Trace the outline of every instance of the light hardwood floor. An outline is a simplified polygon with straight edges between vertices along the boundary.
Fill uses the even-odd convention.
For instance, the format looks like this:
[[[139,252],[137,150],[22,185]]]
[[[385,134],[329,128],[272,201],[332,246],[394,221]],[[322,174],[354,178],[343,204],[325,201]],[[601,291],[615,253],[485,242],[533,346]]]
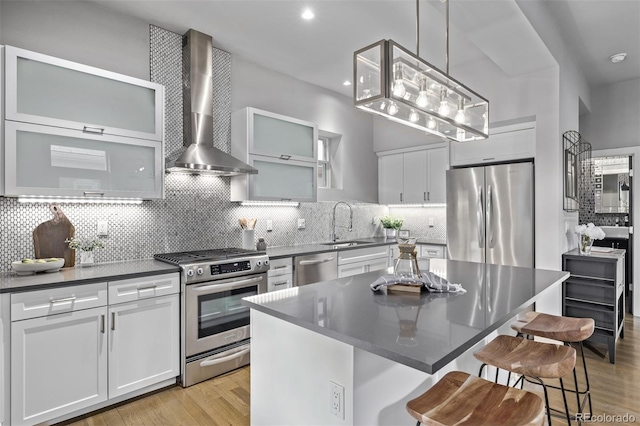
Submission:
[[[177,386],[133,401],[82,419],[65,423],[76,426],[106,425],[110,426],[137,425],[183,425],[187,426],[196,425],[208,426],[223,425],[250,425],[250,367],[245,367],[233,372],[190,387],[185,389]],[[614,365],[585,349],[591,384],[594,415],[623,415],[627,413],[635,416],[636,422],[640,422],[640,320],[628,315],[625,320],[625,338],[619,341],[617,348],[617,359]],[[562,399],[557,391],[550,394],[552,407],[562,407]],[[398,419],[398,424],[414,424],[408,413],[406,418]],[[575,410],[576,403],[574,395],[568,394],[570,409]],[[553,425],[563,425],[567,422],[554,418]],[[538,391],[539,387],[530,386],[531,390]]]

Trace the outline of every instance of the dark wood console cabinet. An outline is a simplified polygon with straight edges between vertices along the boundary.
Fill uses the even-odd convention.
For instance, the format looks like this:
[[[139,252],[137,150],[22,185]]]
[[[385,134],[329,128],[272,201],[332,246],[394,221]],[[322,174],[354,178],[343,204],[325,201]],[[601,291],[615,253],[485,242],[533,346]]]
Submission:
[[[607,253],[593,252],[589,255],[580,255],[578,248],[563,254],[563,270],[570,272],[571,276],[563,283],[563,315],[573,317],[592,317],[595,321],[595,332],[586,342],[602,343],[607,344],[610,362],[615,364],[615,348],[618,337],[624,338],[625,292],[625,250],[613,250]]]

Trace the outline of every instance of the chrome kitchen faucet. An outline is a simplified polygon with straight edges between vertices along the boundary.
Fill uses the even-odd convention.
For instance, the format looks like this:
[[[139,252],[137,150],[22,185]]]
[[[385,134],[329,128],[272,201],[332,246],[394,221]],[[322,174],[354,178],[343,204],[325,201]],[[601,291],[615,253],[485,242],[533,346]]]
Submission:
[[[353,227],[353,213],[352,206],[346,202],[342,201],[338,201],[333,207],[332,222],[332,234],[331,238],[333,242],[338,240],[336,233],[336,209],[338,205],[342,204],[346,205],[349,209],[350,214],[349,225],[348,227],[344,226],[339,226],[343,228],[347,228],[350,233]]]

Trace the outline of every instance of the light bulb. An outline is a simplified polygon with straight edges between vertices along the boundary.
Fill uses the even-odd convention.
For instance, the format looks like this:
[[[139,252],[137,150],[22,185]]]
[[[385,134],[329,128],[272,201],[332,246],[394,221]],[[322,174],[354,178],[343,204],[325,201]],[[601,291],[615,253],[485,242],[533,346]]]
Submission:
[[[423,108],[427,107],[428,103],[428,98],[427,93],[425,90],[421,90],[416,100],[416,105],[422,108]]]
[[[406,89],[402,81],[402,79],[396,79],[394,83],[393,92],[394,96],[402,98],[406,93]]]
[[[464,101],[461,97],[458,102],[458,109],[454,119],[457,123],[464,123],[466,118],[464,108]]]
[[[442,99],[438,110],[439,114],[445,116],[449,115],[450,111],[450,109],[448,103],[445,99]]]
[[[414,123],[418,122],[420,117],[419,116],[415,109],[411,109],[410,112],[409,117],[409,121],[413,123]]]
[[[398,109],[397,105],[393,102],[390,102],[388,107],[387,110],[388,114],[392,115],[393,116],[397,114],[398,113]]]
[[[430,117],[427,123],[427,127],[432,130],[436,128],[436,122],[433,117]]]

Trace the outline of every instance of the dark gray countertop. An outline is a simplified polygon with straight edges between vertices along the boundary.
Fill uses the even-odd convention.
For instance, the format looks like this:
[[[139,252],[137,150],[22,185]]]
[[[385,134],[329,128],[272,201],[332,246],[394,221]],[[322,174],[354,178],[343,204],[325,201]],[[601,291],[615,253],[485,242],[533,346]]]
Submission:
[[[78,267],[64,268],[57,272],[48,273],[42,272],[32,275],[19,276],[11,272],[0,274],[0,293],[28,291],[41,290],[39,289],[73,285],[80,285],[98,282],[120,280],[181,271],[179,267],[151,259],[149,260],[141,260],[106,263],[99,263],[89,267]]]
[[[340,249],[333,248],[332,245],[327,245],[318,243],[310,244],[288,246],[268,247],[267,252],[270,259],[275,259],[289,257],[326,252],[358,249],[362,248],[397,244],[397,239],[389,239],[382,237],[375,237],[373,238],[355,238],[343,241],[338,241],[337,243],[352,241],[358,241],[369,242],[372,244],[365,244],[356,246],[339,248]],[[417,239],[417,244],[426,244],[447,246],[445,242],[437,241],[438,242]]]
[[[382,291],[375,293],[368,286],[387,271],[383,270],[255,296],[243,300],[243,304],[257,310],[399,363],[432,374],[463,353],[532,303],[552,285],[569,277],[568,272],[493,265],[436,259],[431,259],[430,269],[455,283],[461,283],[467,292],[463,294],[449,293],[404,294]]]

